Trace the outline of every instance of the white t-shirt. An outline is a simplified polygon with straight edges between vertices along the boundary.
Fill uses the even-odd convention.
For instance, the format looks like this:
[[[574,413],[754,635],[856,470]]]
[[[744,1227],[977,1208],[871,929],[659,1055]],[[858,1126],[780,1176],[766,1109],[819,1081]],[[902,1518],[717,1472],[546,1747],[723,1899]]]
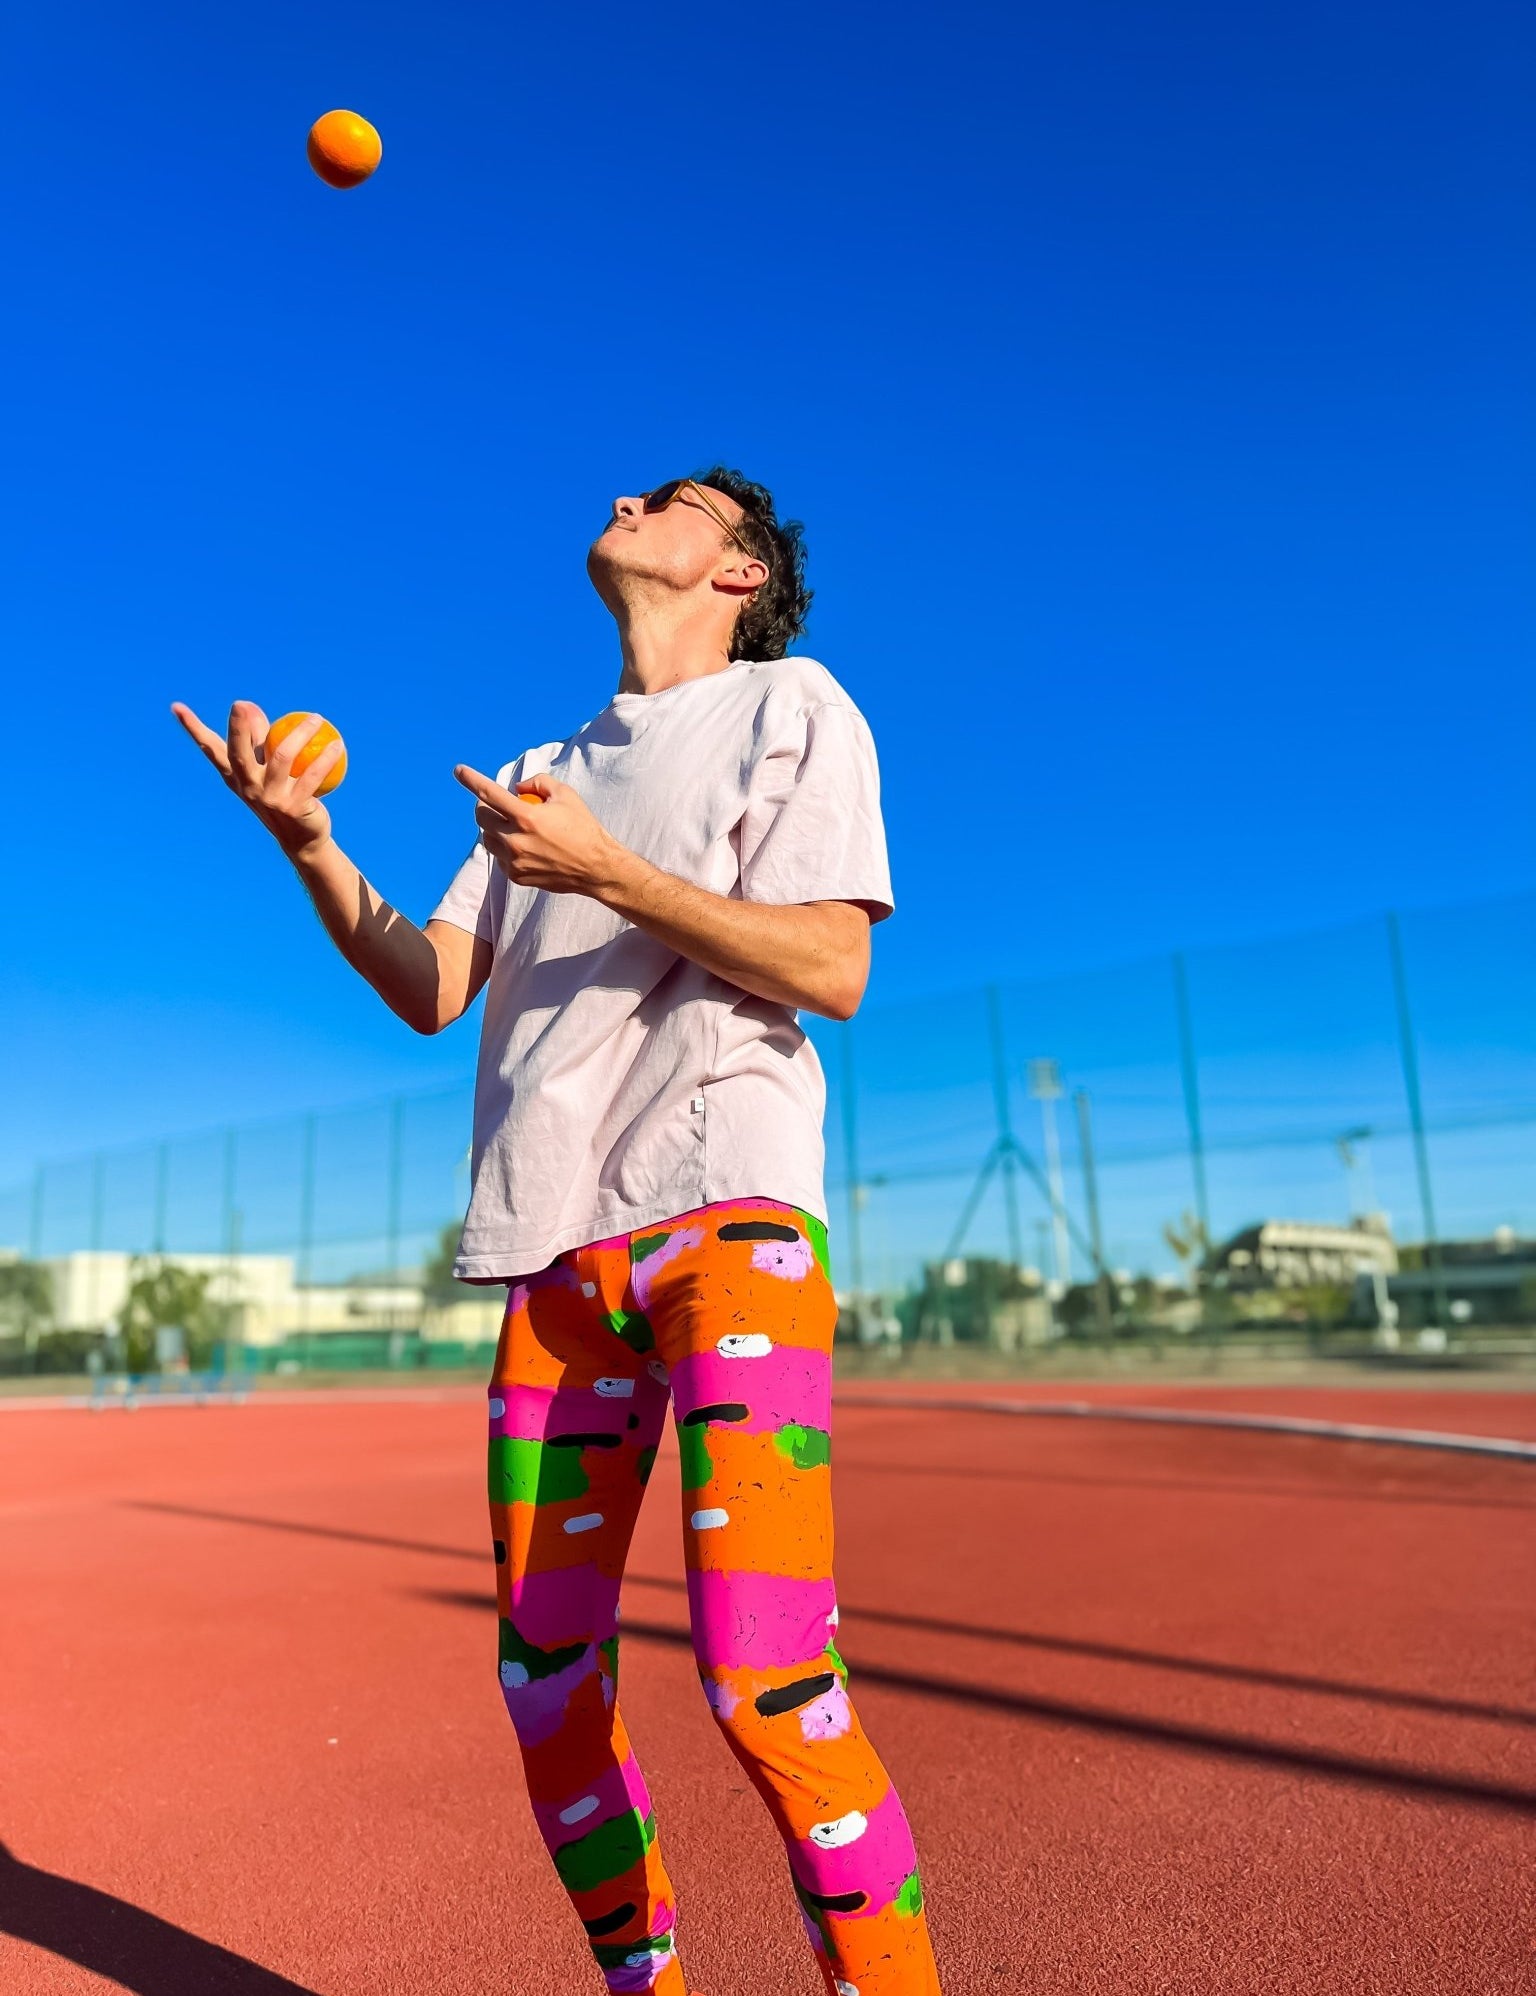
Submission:
[[[752,1195],[780,1199],[825,1220],[822,1068],[793,1008],[741,992],[589,897],[514,886],[478,841],[433,915],[494,943],[475,1089],[472,1196],[454,1272],[464,1280],[505,1281],[544,1267],[561,1251],[645,1226],[718,1200]],[[874,742],[863,716],[824,666],[804,657],[742,662],[651,694],[621,693],[569,740],[529,749],[497,773],[504,787],[546,771],[574,788],[613,837],[663,870],[727,897],[781,905],[834,899],[862,902],[877,921],[893,911]]]

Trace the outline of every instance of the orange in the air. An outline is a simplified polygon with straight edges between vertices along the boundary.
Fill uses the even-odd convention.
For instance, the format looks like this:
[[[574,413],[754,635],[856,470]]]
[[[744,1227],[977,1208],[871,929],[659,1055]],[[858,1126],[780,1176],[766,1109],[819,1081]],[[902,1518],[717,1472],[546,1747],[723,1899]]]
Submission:
[[[339,731],[323,718],[314,736],[297,752],[290,772],[296,777],[303,775],[330,743],[340,741]],[[283,715],[271,724],[264,745],[264,754],[270,756],[286,737],[311,716],[306,712],[300,711]],[[324,796],[335,790],[346,776],[347,757],[344,745],[338,761],[319,786],[315,795]]]
[[[327,112],[314,123],[308,135],[308,156],[311,166],[319,177],[334,188],[347,189],[360,185],[375,171],[382,157],[382,140],[373,125],[354,112],[339,109]]]

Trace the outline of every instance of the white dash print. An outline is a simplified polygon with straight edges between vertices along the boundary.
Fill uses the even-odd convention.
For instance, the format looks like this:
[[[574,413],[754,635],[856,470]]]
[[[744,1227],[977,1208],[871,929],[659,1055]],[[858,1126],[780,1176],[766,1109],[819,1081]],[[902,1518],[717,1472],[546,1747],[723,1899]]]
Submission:
[[[828,1850],[841,1848],[853,1843],[865,1834],[868,1827],[867,1819],[862,1812],[855,1810],[840,1818],[812,1826],[808,1834],[810,1840],[821,1848]]]
[[[619,1399],[633,1397],[635,1382],[631,1379],[616,1377],[601,1377],[594,1381],[593,1389],[600,1397]]]
[[[500,1680],[503,1686],[510,1689],[520,1688],[530,1682],[530,1674],[526,1666],[519,1662],[509,1659],[500,1664]]]
[[[506,1409],[505,1400],[499,1397],[492,1397],[489,1401],[489,1414],[491,1419],[500,1419],[505,1415]]]
[[[581,1283],[581,1292],[584,1297],[590,1299],[595,1297],[597,1293],[596,1283],[588,1282]]]
[[[842,1979],[836,1979],[836,1985],[837,1996],[860,1996],[860,1992],[854,1984]]]
[[[710,1508],[694,1511],[690,1521],[693,1528],[700,1531],[714,1529],[724,1526],[729,1521],[729,1512],[723,1508]]]
[[[768,1356],[773,1348],[771,1339],[764,1333],[726,1334],[717,1341],[716,1349],[721,1356],[729,1358],[754,1358]]]
[[[596,1529],[604,1523],[603,1514],[595,1512],[569,1518],[564,1523],[563,1529],[568,1534],[575,1535]]]
[[[558,1819],[562,1825],[574,1825],[592,1814],[599,1806],[598,1796],[589,1794],[578,1801],[559,1811]]]

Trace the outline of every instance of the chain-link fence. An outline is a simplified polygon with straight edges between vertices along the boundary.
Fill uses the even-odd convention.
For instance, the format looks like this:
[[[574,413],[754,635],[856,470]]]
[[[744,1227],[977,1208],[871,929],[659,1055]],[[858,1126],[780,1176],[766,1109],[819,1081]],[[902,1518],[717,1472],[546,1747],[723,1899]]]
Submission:
[[[836,1276],[850,1338],[878,1347],[961,1342],[1022,1355],[1073,1340],[1338,1333],[1381,1347],[1527,1346],[1536,1336],[1536,899],[1529,897],[1379,919],[1250,946],[1203,950],[1055,980],[1002,982],[923,1000],[867,1003],[850,1025],[805,1020],[828,1075],[827,1176]],[[128,1362],[168,1369],[238,1352],[243,1368],[479,1363],[493,1343],[501,1293],[452,1284],[446,1247],[468,1197],[469,1079],[457,1087],[47,1164],[0,1196],[0,1364],[11,1370]]]

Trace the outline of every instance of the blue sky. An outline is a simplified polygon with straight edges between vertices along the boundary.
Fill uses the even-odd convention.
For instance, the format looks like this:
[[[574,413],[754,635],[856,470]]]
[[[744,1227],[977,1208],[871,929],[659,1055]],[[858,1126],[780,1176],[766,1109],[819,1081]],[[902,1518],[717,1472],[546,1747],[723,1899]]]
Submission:
[[[173,697],[220,718],[234,696],[327,712],[352,750],[337,835],[386,895],[422,919],[474,835],[455,760],[491,767],[599,709],[617,677],[612,632],[581,567],[610,497],[720,456],[765,480],[807,525],[817,599],[809,642],[870,716],[881,754],[899,914],[879,932],[872,1002],[1059,972],[1530,887],[1536,249],[1529,121],[1536,25],[1520,5],[1014,8],[540,9],[269,4],[36,10],[11,31],[0,132],[8,205],[6,584],[0,603],[11,724],[0,837],[10,918],[0,1021],[9,1053],[0,1181],[44,1157],[457,1079],[473,1065],[472,1026],[426,1043],[405,1032],[332,954],[283,864],[169,720]],[[372,118],[387,148],[375,182],[346,196],[320,186],[303,160],[309,121],[337,104]],[[1469,1062],[1484,1029],[1441,971]]]

